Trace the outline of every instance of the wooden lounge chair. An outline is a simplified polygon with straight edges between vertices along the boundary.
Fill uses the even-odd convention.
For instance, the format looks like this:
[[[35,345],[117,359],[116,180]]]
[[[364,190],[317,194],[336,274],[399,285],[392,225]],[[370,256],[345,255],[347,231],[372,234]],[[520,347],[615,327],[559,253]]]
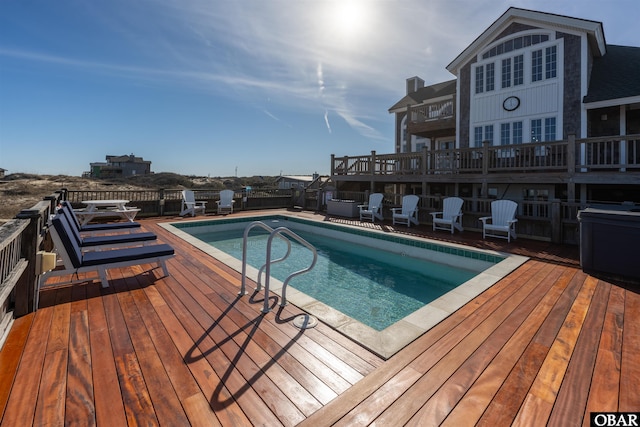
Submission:
[[[401,208],[392,208],[392,217],[393,225],[397,224],[406,224],[409,228],[412,222],[418,226],[418,207],[419,197],[416,195],[404,195]]]
[[[370,219],[373,223],[377,217],[381,221],[384,219],[382,213],[382,204],[384,195],[381,193],[370,193],[368,204],[358,205],[360,217],[360,221],[363,221],[365,219]]]
[[[65,268],[52,270],[42,274],[39,279],[39,287],[43,285],[49,277],[70,275],[88,272],[95,272],[101,281],[103,287],[108,287],[108,281],[106,273],[107,269],[154,263],[162,269],[165,276],[169,275],[166,265],[166,260],[174,255],[174,250],[169,244],[163,244],[87,252],[83,253],[80,247],[71,235],[70,224],[63,220],[61,216],[55,216],[52,220],[52,225],[49,229],[56,249],[61,257]],[[91,279],[83,278],[75,281],[86,281]],[[73,279],[68,283],[74,283]]]
[[[124,222],[120,222],[102,223],[81,225],[81,223],[75,214],[72,204],[68,201],[63,201],[61,204],[62,208],[65,208],[65,214],[69,220],[77,225],[80,232],[92,233],[111,232],[127,232],[132,231],[141,227],[140,223],[128,221]]]
[[[224,214],[233,213],[233,205],[235,201],[233,198],[234,196],[234,190],[221,190],[220,193],[220,200],[216,201],[217,205],[217,214]]]
[[[139,246],[156,242],[157,237],[154,233],[148,232],[142,232],[122,234],[114,234],[94,236],[89,236],[85,237],[81,236],[79,228],[76,223],[68,219],[66,207],[61,207],[57,215],[62,220],[68,223],[72,237],[82,250],[98,250],[106,248],[111,248],[127,246]]]
[[[443,200],[443,211],[439,212],[432,212],[431,214],[433,218],[433,230],[450,230],[451,234],[453,234],[455,229],[463,232],[462,221],[462,211],[463,199],[456,197],[448,197]]]
[[[515,217],[517,206],[516,202],[509,200],[496,200],[491,203],[491,211],[492,215],[489,217],[483,217],[479,218],[483,225],[483,240],[486,236],[507,239],[509,243],[511,238],[517,239],[515,228],[517,220]]]
[[[196,201],[194,193],[192,190],[182,190],[182,209],[179,216],[191,215],[195,217],[199,211],[205,215],[206,207],[206,201]]]

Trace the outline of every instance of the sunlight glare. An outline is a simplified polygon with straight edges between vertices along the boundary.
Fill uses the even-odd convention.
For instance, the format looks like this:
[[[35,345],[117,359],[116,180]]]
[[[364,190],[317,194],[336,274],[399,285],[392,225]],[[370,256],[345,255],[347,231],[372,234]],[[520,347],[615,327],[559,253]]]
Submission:
[[[330,19],[332,19],[337,32],[343,37],[352,37],[361,33],[366,25],[367,17],[367,9],[365,6],[365,2],[358,0],[345,0],[335,2],[335,9]]]

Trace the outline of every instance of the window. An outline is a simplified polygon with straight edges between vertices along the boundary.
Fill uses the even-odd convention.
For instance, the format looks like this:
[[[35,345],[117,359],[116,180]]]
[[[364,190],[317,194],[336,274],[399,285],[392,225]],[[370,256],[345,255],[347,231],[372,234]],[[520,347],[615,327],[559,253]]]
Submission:
[[[524,84],[524,55],[518,55],[513,58],[513,85],[516,86]]]
[[[556,140],[556,120],[555,116],[550,118],[545,118],[545,141],[552,141]]]
[[[534,82],[542,80],[542,50],[537,50],[532,52],[532,65],[531,63],[532,71],[532,82]]]
[[[511,141],[511,127],[510,123],[505,123],[501,124],[501,134],[500,138],[501,142],[501,145],[510,145]]]
[[[493,145],[493,125],[488,125],[484,126],[480,126],[474,127],[474,146],[478,148],[482,147],[482,143],[485,141],[489,141],[490,145]]]
[[[495,68],[495,64],[493,63],[490,63],[486,64],[486,90],[487,92],[495,90],[494,89],[494,82]]]
[[[522,144],[523,123],[519,121],[520,122],[506,123],[501,123],[500,137],[501,145]]]
[[[475,85],[476,83],[475,92],[476,94],[481,93],[483,93],[483,88],[484,88],[483,84],[484,80],[484,66],[477,66],[475,72]]]
[[[484,140],[489,141],[490,145],[493,145],[493,125],[486,125],[484,128]]]
[[[507,88],[511,86],[511,58],[507,58],[502,60],[502,88]]]
[[[545,49],[545,68],[546,66],[545,77],[546,79],[555,78],[557,71],[557,50],[556,46],[552,46]]]
[[[483,54],[482,59],[486,59],[516,50],[522,49],[533,45],[545,42],[549,40],[549,36],[545,34],[537,34],[535,35],[527,35],[514,38],[493,47],[488,51]]]
[[[477,147],[482,147],[482,139],[483,133],[482,128],[483,127],[479,126],[474,128],[474,146]]]
[[[531,120],[531,142],[535,143],[537,142],[541,142],[542,134],[542,120],[540,119],[533,119],[535,120]]]
[[[515,144],[522,144],[523,140],[523,123],[521,122],[515,122],[511,125],[513,126],[512,131],[513,129],[512,143]]]

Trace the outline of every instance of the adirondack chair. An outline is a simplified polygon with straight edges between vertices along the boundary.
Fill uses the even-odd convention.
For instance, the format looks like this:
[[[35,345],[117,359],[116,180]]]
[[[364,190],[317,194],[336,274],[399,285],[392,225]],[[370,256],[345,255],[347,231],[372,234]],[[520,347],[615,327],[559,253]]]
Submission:
[[[397,224],[406,224],[408,228],[413,223],[418,226],[418,207],[419,197],[416,195],[407,195],[403,197],[402,206],[401,208],[392,208],[392,217],[393,225]]]
[[[515,228],[517,220],[515,217],[517,206],[516,202],[509,200],[496,200],[491,203],[491,209],[492,215],[489,217],[483,217],[479,218],[483,225],[483,239],[487,237],[506,238],[509,243],[511,238],[517,239]]]
[[[195,217],[197,214],[197,212],[202,212],[204,215],[206,208],[206,201],[196,201],[194,193],[192,190],[182,190],[182,209],[179,216],[191,215]]]
[[[360,221],[363,221],[365,219],[370,219],[373,223],[377,217],[381,221],[384,219],[382,213],[382,204],[384,195],[381,193],[370,193],[368,204],[358,205],[360,217]]]
[[[235,201],[233,198],[234,196],[234,190],[221,190],[220,193],[220,200],[216,202],[217,204],[217,214],[233,213],[233,205]]]
[[[432,212],[431,214],[433,218],[433,229],[434,231],[438,229],[443,230],[450,230],[451,234],[453,234],[455,229],[463,232],[462,221],[462,211],[463,199],[456,197],[448,197],[443,200],[443,212]]]

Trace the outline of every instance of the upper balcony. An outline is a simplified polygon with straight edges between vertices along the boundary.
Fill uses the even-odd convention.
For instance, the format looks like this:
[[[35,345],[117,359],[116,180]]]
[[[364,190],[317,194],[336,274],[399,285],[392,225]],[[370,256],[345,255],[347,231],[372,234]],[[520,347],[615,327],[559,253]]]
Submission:
[[[491,178],[495,180],[512,182],[522,179],[531,180],[533,172],[539,181],[560,182],[565,178],[577,183],[599,183],[606,176],[610,177],[606,182],[640,183],[640,134],[580,139],[570,136],[568,140],[548,142],[495,146],[485,143],[481,148],[463,148],[439,150],[430,150],[426,148],[421,152],[386,154],[378,154],[374,151],[369,155],[338,157],[332,154],[331,175],[338,180],[366,180],[403,182],[416,181],[429,175],[429,180],[448,180],[460,182]]]
[[[454,100],[451,99],[443,101],[415,106],[407,106],[407,133],[429,138],[435,138],[441,136],[449,136],[455,134],[456,119],[455,114],[456,109]]]

